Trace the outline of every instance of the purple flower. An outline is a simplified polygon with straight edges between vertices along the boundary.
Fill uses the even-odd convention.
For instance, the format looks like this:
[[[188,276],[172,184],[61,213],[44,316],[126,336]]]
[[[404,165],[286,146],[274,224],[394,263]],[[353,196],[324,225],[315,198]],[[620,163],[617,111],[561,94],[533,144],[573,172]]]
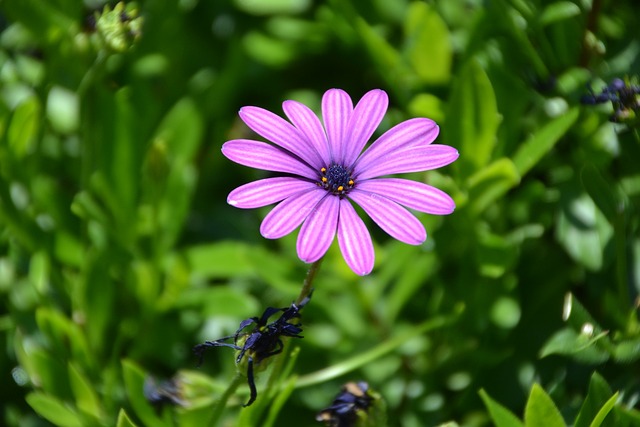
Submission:
[[[283,109],[290,122],[260,107],[243,107],[239,113],[242,120],[254,131],[271,143],[243,139],[228,141],[222,147],[222,153],[231,160],[242,165],[285,174],[281,176],[263,179],[240,186],[228,194],[228,203],[239,208],[256,208],[279,202],[263,220],[259,231],[265,238],[276,239],[289,234],[302,224],[297,241],[297,252],[300,259],[309,263],[317,261],[326,253],[336,235],[345,261],[356,274],[367,275],[373,268],[375,255],[370,233],[350,202],[356,202],[386,233],[403,242],[417,246],[426,240],[426,232],[420,221],[404,207],[431,214],[442,215],[451,213],[455,207],[453,200],[443,191],[423,183],[397,178],[378,178],[384,175],[415,172],[434,169],[450,164],[458,158],[457,149],[443,145],[432,145],[440,130],[434,121],[424,118],[411,119],[397,125],[382,135],[363,152],[365,146],[384,116],[388,105],[388,96],[383,90],[373,90],[365,94],[355,107],[347,92],[332,88],[323,95],[322,104],[324,127],[313,111],[299,102],[288,100],[283,103]]]

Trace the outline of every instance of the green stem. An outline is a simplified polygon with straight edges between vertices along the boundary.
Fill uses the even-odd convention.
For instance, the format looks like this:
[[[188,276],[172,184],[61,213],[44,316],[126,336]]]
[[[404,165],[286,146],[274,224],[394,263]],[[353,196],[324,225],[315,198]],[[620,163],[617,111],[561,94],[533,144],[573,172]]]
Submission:
[[[302,388],[321,383],[336,378],[361,367],[393,351],[409,340],[432,330],[437,329],[450,324],[458,320],[464,309],[463,304],[455,307],[454,311],[450,314],[436,317],[428,320],[420,324],[403,334],[382,343],[363,353],[324,369],[299,377],[296,383],[296,388]]]
[[[233,395],[238,386],[244,381],[244,376],[238,372],[234,377],[230,383],[227,388],[217,401],[214,406],[212,416],[208,425],[212,427],[216,426],[223,412],[226,407],[228,399]]]
[[[313,263],[309,269],[305,278],[302,288],[298,297],[295,302],[296,305],[299,305],[306,297],[310,295],[313,289],[313,282],[317,272],[319,269],[322,262],[323,258],[320,259]]]

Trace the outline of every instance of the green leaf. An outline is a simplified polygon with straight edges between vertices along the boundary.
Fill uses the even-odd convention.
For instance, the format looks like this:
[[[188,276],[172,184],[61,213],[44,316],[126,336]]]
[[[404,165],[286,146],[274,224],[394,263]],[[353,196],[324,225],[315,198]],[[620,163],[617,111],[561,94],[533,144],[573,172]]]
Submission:
[[[561,202],[562,206],[556,229],[556,237],[571,257],[576,261],[591,271],[598,271],[604,266],[604,251],[613,236],[614,231],[612,226],[596,206],[592,199],[585,193],[572,196],[566,192]]]
[[[502,158],[495,161],[488,166],[483,168],[478,171],[468,179],[469,195],[468,197],[469,209],[477,216],[520,182],[520,176],[515,166],[511,160],[507,158]]]
[[[579,412],[574,423],[574,427],[589,427],[600,410],[612,396],[612,392],[609,386],[602,376],[596,372],[594,372],[591,378],[587,395],[584,400]]]
[[[605,180],[595,166],[591,165],[587,165],[582,169],[581,178],[583,186],[598,208],[605,216],[611,224],[613,224],[621,208],[621,204],[616,199],[616,189]]]
[[[397,86],[399,82],[405,81],[409,72],[404,67],[400,55],[393,46],[389,43],[364,20],[359,16],[355,18],[355,27],[362,40],[364,45],[383,76],[390,82],[396,82],[392,86]]]
[[[422,82],[428,84],[439,84],[446,83],[451,77],[451,67],[453,55],[449,32],[445,23],[435,8],[424,2],[416,2],[410,4],[405,22],[405,37],[408,43],[407,54],[411,65]]]
[[[18,105],[13,113],[7,132],[7,137],[8,143],[17,157],[19,158],[23,157],[34,149],[40,127],[41,117],[41,107],[37,97],[31,96]]]
[[[522,144],[513,157],[513,161],[520,175],[523,176],[533,168],[554,146],[559,139],[565,134],[578,118],[579,112],[579,108],[573,108],[563,115],[556,118],[544,126],[534,134],[525,142]]]
[[[57,426],[62,427],[82,427],[85,425],[75,411],[56,398],[38,392],[27,394],[26,399],[27,403],[41,416]]]
[[[88,344],[85,336],[79,325],[68,318],[61,313],[52,309],[41,307],[36,312],[36,320],[39,328],[48,339],[55,353],[59,357],[71,358],[82,366],[93,366],[93,359],[90,355]]]
[[[547,5],[542,12],[538,20],[543,27],[552,23],[568,19],[575,16],[579,16],[581,13],[580,7],[572,1],[558,1],[558,2]]]
[[[479,393],[484,403],[488,410],[494,425],[497,427],[522,427],[525,425],[514,414],[489,396],[484,389],[480,389]]]
[[[526,427],[567,427],[555,404],[539,384],[535,383],[532,387],[530,395],[526,405],[524,419]]]
[[[451,97],[443,130],[446,144],[459,148],[461,155],[456,164],[464,178],[482,169],[490,162],[496,142],[496,134],[501,121],[492,84],[484,70],[476,60],[471,60],[464,65],[453,85]]]
[[[557,354],[571,356],[584,363],[597,364],[607,361],[610,357],[609,353],[605,350],[596,345],[598,341],[607,338],[607,333],[603,332],[594,336],[584,333],[578,333],[574,330],[570,328],[563,328],[558,331],[545,343],[540,352],[540,358],[546,357],[552,354]]]
[[[76,400],[76,405],[78,409],[98,420],[102,419],[103,412],[101,407],[99,398],[95,390],[95,388],[91,383],[82,373],[78,367],[73,363],[69,363],[68,366],[70,384]]]
[[[189,307],[202,306],[202,314],[206,316],[225,316],[236,317],[239,319],[250,317],[260,310],[260,306],[254,297],[247,295],[244,291],[234,288],[217,286],[198,289],[189,289],[183,292],[176,303],[176,307],[191,306]]]
[[[410,301],[429,278],[435,273],[437,266],[437,259],[434,253],[425,253],[412,251],[408,251],[408,256],[403,257],[403,268],[398,272],[389,293],[385,299],[387,306],[386,310],[387,320],[388,324],[393,324],[404,306]]]
[[[190,267],[195,274],[207,277],[230,277],[234,276],[243,277],[250,276],[256,273],[249,253],[251,249],[248,245],[240,242],[216,242],[218,243],[194,246],[186,250],[184,254]]]
[[[130,403],[133,408],[135,413],[145,425],[162,427],[172,427],[166,421],[157,415],[153,407],[149,404],[144,396],[144,386],[145,372],[131,361],[127,360],[122,361],[123,374],[125,386]]]
[[[311,4],[311,0],[234,0],[234,3],[239,9],[252,14],[259,15],[282,14],[294,14],[301,13],[308,9]]]
[[[441,316],[435,317],[411,328],[411,329],[404,333],[388,340],[366,351],[328,367],[312,373],[299,377],[296,387],[299,388],[306,387],[327,381],[353,371],[380,358],[396,349],[411,339],[427,332],[441,328],[457,320],[464,310],[464,306],[457,306],[455,311],[451,314],[447,316]]]
[[[613,357],[617,362],[626,363],[634,362],[640,358],[640,338],[634,338],[630,339],[621,341],[614,346],[613,353]]]
[[[126,412],[122,407],[119,412],[116,427],[137,427],[137,426],[129,417]]]
[[[598,412],[591,423],[589,427],[599,427],[602,425],[606,418],[612,410],[615,405],[619,395],[619,392],[616,392],[602,407]]]

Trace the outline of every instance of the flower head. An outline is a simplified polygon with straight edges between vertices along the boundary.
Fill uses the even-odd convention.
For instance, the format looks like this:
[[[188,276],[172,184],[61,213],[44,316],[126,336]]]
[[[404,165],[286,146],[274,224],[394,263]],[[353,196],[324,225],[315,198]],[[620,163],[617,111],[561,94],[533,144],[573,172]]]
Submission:
[[[265,238],[276,239],[289,234],[302,224],[297,241],[297,252],[300,259],[309,263],[317,261],[325,254],[337,234],[339,246],[346,262],[356,274],[365,275],[373,269],[375,255],[370,233],[350,202],[355,202],[388,234],[405,243],[416,245],[423,243],[426,238],[426,231],[418,219],[404,207],[436,215],[450,214],[455,208],[453,200],[443,191],[423,183],[397,178],[379,178],[384,175],[431,170],[450,164],[458,158],[457,149],[443,145],[431,145],[440,130],[434,121],[424,118],[411,119],[397,125],[386,132],[362,152],[387,110],[388,96],[383,90],[373,90],[365,94],[355,107],[347,92],[333,88],[324,94],[322,101],[322,115],[324,126],[313,112],[303,104],[290,100],[283,102],[283,109],[290,122],[260,107],[243,107],[238,115],[250,128],[270,143],[242,139],[225,142],[221,152],[232,161],[247,166],[284,174],[282,176],[263,179],[240,186],[229,194],[227,203],[240,208],[256,208],[279,202],[263,220],[259,231]]]

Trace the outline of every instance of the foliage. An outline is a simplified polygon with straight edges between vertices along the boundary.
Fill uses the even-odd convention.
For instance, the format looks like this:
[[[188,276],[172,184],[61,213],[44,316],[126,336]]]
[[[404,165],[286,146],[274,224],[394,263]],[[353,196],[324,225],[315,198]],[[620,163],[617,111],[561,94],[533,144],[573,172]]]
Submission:
[[[590,86],[598,94],[616,77],[635,83],[640,71],[637,1],[467,0],[325,0],[143,0],[122,5],[95,0],[3,0],[0,9],[0,334],[6,346],[0,357],[3,375],[1,422],[9,426],[204,426],[221,410],[222,425],[259,426],[312,425],[347,381],[365,381],[385,399],[389,425],[422,426],[448,422],[471,426],[640,425],[638,412],[640,337],[637,296],[640,289],[640,139],[637,121],[611,123],[611,105],[579,105]],[[319,96],[330,87],[342,87],[356,99],[375,86],[390,93],[392,107],[379,132],[411,117],[431,117],[442,126],[439,141],[457,148],[462,156],[452,167],[411,176],[452,193],[458,207],[450,217],[418,216],[431,234],[423,246],[413,247],[392,240],[372,224],[377,258],[373,274],[360,278],[348,269],[335,246],[329,250],[316,279],[313,300],[303,311],[304,339],[291,342],[257,378],[258,398],[250,408],[241,408],[249,392],[235,373],[232,353],[211,351],[201,369],[190,350],[195,344],[235,333],[241,320],[259,315],[267,306],[286,307],[296,298],[307,268],[296,258],[295,235],[274,242],[262,239],[257,230],[266,210],[242,211],[225,204],[228,191],[265,174],[227,162],[218,151],[225,140],[250,136],[236,115],[242,105],[256,105],[278,112],[284,99],[297,99],[319,110]],[[152,405],[144,396],[145,382],[149,377],[173,380],[180,391],[173,404]]]

